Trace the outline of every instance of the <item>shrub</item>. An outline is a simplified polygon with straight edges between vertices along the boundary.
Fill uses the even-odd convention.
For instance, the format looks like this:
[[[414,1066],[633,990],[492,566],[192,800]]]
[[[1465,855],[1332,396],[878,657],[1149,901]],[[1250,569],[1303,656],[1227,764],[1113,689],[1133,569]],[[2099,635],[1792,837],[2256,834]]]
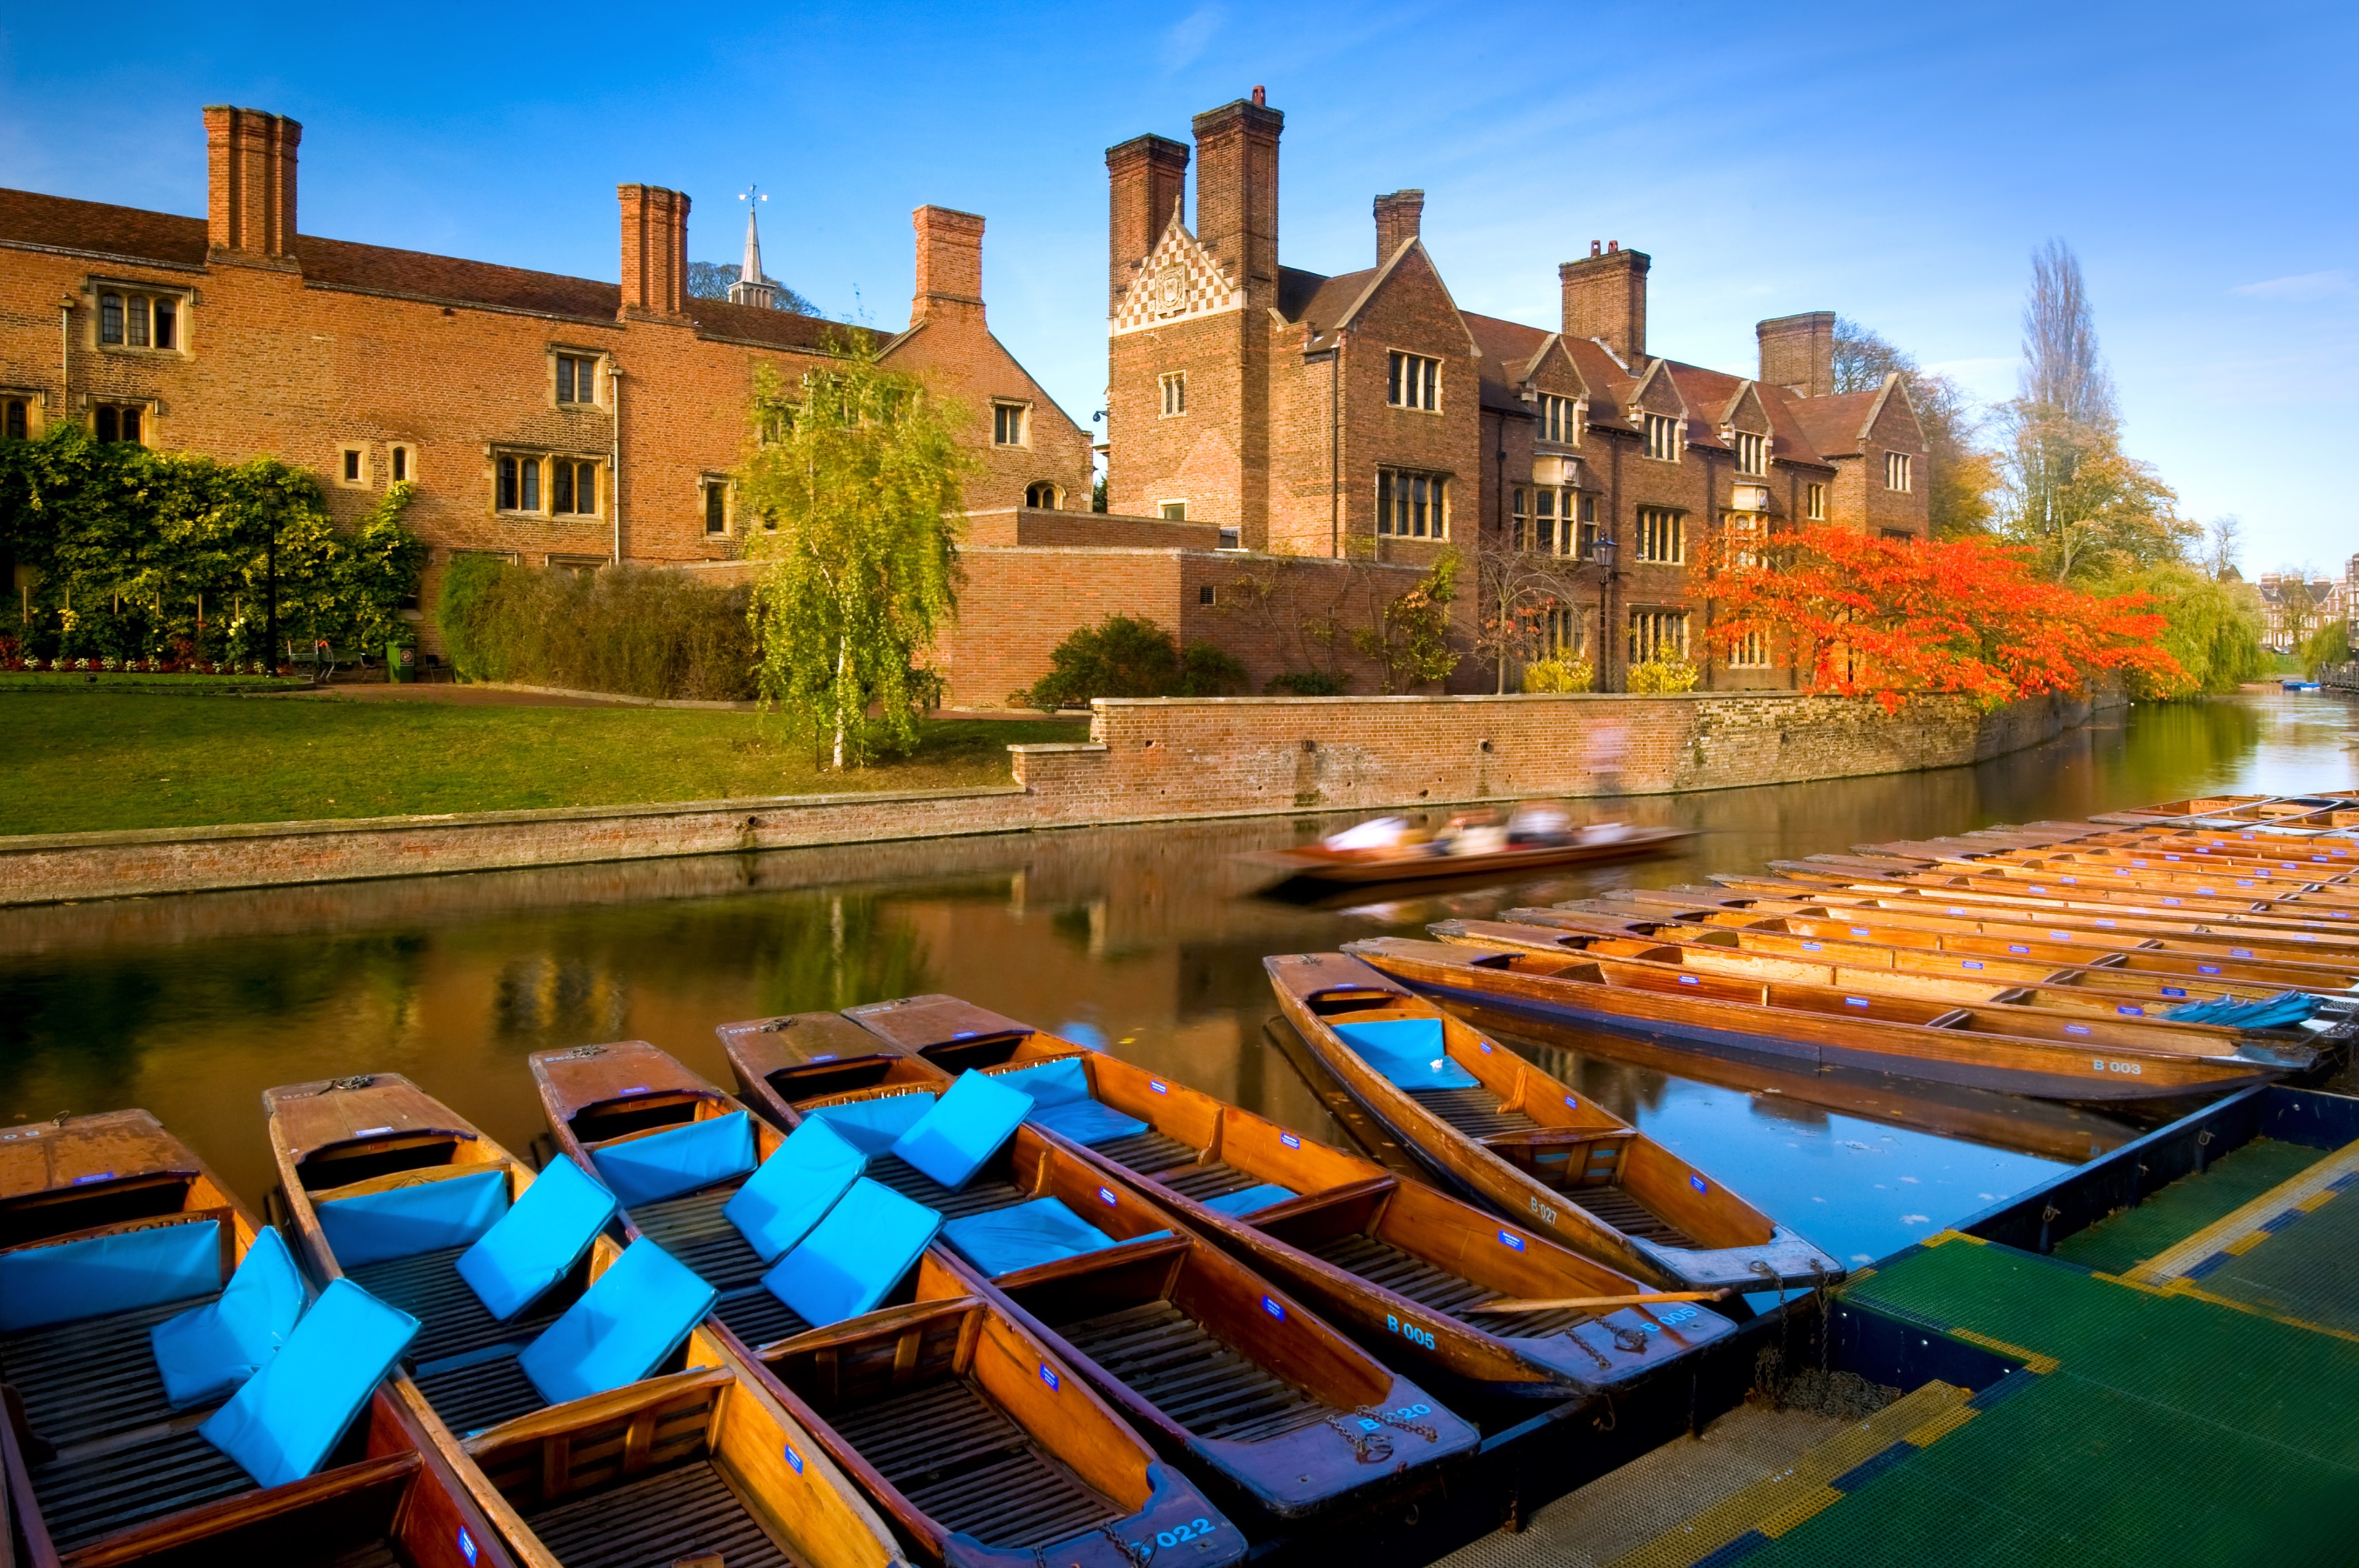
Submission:
[[[1628,669],[1627,690],[1634,694],[1658,694],[1680,693],[1693,690],[1699,683],[1700,672],[1696,665],[1676,656],[1668,658],[1658,655]]]
[[[1180,654],[1181,676],[1179,695],[1191,697],[1221,697],[1232,695],[1245,687],[1247,674],[1240,662],[1212,643],[1200,640],[1189,643]]]
[[[1266,682],[1266,693],[1303,697],[1327,697],[1346,695],[1344,684],[1337,676],[1322,671],[1281,672]]]
[[[463,677],[674,699],[746,700],[754,697],[756,651],[746,614],[749,589],[707,586],[667,569],[608,568],[586,575],[516,568],[495,557],[460,556],[451,562],[437,601],[436,615],[451,664]]]
[[[1593,684],[1594,669],[1587,660],[1576,658],[1549,658],[1525,665],[1520,689],[1528,694],[1574,693],[1590,691]]]

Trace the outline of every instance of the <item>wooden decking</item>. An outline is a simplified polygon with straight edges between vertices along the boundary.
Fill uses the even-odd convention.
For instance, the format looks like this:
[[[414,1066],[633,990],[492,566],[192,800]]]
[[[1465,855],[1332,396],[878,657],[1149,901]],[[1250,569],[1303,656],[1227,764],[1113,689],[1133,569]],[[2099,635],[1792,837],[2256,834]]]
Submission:
[[[1005,1414],[962,1379],[941,1378],[875,1404],[828,1415],[837,1432],[922,1512],[949,1530],[965,1532],[993,1547],[1027,1551],[1116,1520],[1124,1512],[1047,1454]]]

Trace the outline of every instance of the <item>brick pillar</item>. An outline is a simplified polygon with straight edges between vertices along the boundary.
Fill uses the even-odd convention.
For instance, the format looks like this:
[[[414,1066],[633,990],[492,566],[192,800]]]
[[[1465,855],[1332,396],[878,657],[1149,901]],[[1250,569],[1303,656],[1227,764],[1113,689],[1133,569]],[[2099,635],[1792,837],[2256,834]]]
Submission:
[[[1602,340],[1633,368],[1646,360],[1647,278],[1651,258],[1641,252],[1620,250],[1617,246],[1561,265],[1560,270],[1562,297],[1562,330],[1567,337]]]
[[[1419,237],[1424,193],[1419,189],[1406,189],[1375,198],[1374,206],[1376,248],[1375,265],[1382,266],[1408,241]]]
[[[1807,397],[1830,396],[1833,391],[1832,360],[1835,312],[1818,311],[1764,320],[1756,326],[1759,350],[1759,382],[1780,386]]]
[[[297,152],[302,126],[292,119],[255,110],[219,105],[203,108],[208,153],[208,258],[258,265],[294,266],[297,228]]]
[[[1175,214],[1183,195],[1190,153],[1185,144],[1148,134],[1106,150],[1110,198],[1109,285],[1109,316],[1115,311],[1133,281],[1137,265],[1148,254]]]
[[[986,220],[978,215],[929,205],[917,208],[912,214],[916,238],[915,290],[911,314],[913,323],[955,312],[971,312],[979,318],[984,311],[981,250]]]
[[[1240,100],[1193,117],[1198,176],[1197,239],[1220,259],[1248,295],[1248,315],[1275,301],[1278,248],[1278,146],[1284,114],[1259,103]]]
[[[687,222],[691,201],[686,194],[652,185],[618,185],[621,222],[621,316],[685,319],[687,269]]]

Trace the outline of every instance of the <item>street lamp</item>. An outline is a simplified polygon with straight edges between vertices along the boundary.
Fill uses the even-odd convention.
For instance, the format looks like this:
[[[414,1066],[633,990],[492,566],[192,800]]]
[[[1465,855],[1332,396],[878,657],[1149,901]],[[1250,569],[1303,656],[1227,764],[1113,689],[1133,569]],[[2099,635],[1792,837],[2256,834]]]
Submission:
[[[1607,595],[1614,574],[1614,564],[1617,543],[1614,539],[1601,533],[1593,540],[1591,556],[1600,567],[1600,612],[1598,622],[1596,649],[1596,669],[1601,691],[1610,689],[1606,683],[1610,641],[1607,618]]]

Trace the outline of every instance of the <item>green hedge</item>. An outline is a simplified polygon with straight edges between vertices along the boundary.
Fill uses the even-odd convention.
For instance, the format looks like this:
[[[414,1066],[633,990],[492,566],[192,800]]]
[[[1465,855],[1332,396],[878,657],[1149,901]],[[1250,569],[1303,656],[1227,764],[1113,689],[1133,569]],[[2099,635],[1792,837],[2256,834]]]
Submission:
[[[670,569],[610,568],[585,575],[519,568],[492,557],[462,555],[451,561],[442,579],[435,611],[448,658],[463,678],[674,699],[743,700],[754,698],[756,653],[747,620],[748,589],[708,586]]]

